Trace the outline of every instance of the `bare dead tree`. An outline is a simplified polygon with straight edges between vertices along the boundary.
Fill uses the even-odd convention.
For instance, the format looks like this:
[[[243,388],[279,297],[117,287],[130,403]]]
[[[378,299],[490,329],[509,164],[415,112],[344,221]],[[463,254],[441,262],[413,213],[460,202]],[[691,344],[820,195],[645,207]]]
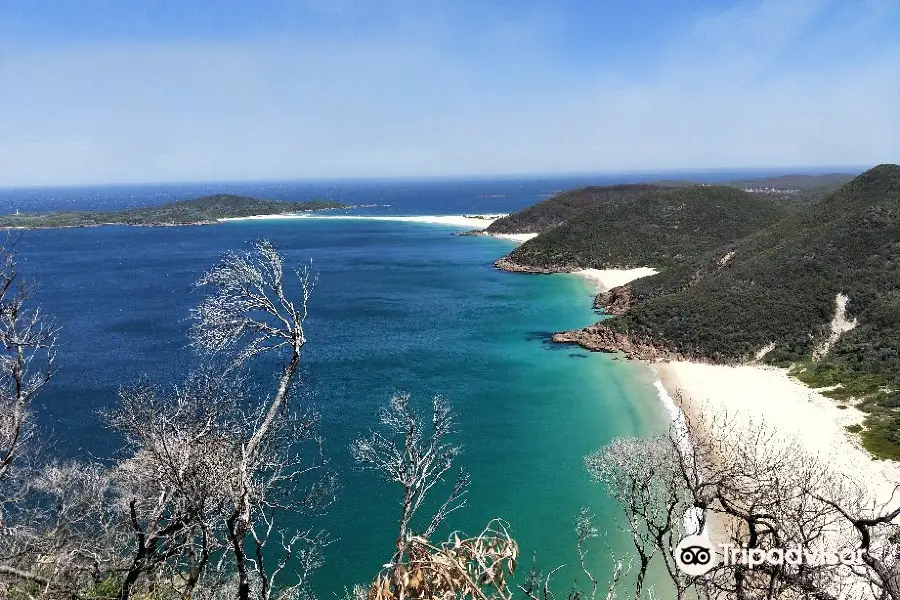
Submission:
[[[39,523],[27,500],[33,489],[37,468],[38,448],[41,444],[37,439],[32,412],[34,400],[52,378],[57,330],[51,321],[44,317],[39,308],[30,308],[29,288],[21,280],[12,248],[0,248],[0,577],[45,584],[51,580],[33,568],[38,547],[36,534]]]
[[[439,396],[433,397],[431,417],[427,419],[415,411],[408,393],[398,393],[391,398],[388,406],[381,410],[380,421],[387,433],[374,432],[367,438],[355,440],[351,445],[351,454],[362,468],[376,471],[388,480],[399,484],[404,489],[397,539],[397,551],[401,551],[411,533],[411,522],[434,486],[443,481],[445,474],[453,468],[453,464],[460,452],[460,447],[446,442],[447,437],[453,432],[454,416],[448,404]],[[465,505],[465,494],[469,479],[464,469],[460,469],[453,486],[446,499],[418,534],[428,539],[449,515]]]
[[[894,497],[886,504],[869,506],[859,497],[858,490],[849,490],[840,488],[840,493],[826,496],[816,491],[812,492],[818,500],[836,511],[854,530],[857,535],[864,565],[855,566],[853,573],[856,578],[861,581],[871,597],[878,598],[900,599],[900,527],[895,522],[900,515],[900,505],[896,505],[895,499],[900,488],[895,488]]]
[[[185,384],[168,395],[145,382],[121,392],[120,406],[107,416],[111,426],[122,434],[126,442],[124,457],[117,467],[116,475],[123,518],[134,538],[130,557],[117,598],[128,599],[141,577],[166,572],[181,582],[177,585],[184,598],[190,598],[213,554],[222,547],[217,534],[221,516],[231,497],[223,488],[222,475],[236,469],[233,430],[242,393],[241,386],[210,373],[201,372],[191,376]]]
[[[680,477],[677,447],[667,435],[649,438],[617,438],[605,448],[586,457],[585,462],[589,473],[593,479],[604,484],[612,497],[623,510],[628,522],[627,532],[630,536],[636,553],[636,566],[634,597],[639,600],[644,594],[647,574],[655,557],[662,561],[676,588],[676,596],[681,599],[690,585],[687,579],[681,575],[674,561],[672,551],[685,533],[684,517],[691,505],[690,496]]]
[[[292,302],[283,277],[283,257],[265,240],[245,254],[227,253],[220,264],[200,278],[199,285],[215,288],[193,312],[192,341],[196,349],[211,356],[227,358],[224,370],[218,362],[190,375],[183,385],[165,391],[145,381],[121,392],[120,406],[107,415],[110,426],[123,435],[126,445],[113,472],[123,528],[127,535],[117,598],[124,600],[146,590],[165,589],[186,599],[200,595],[210,597],[233,590],[236,598],[265,600],[300,594],[308,583],[308,576],[319,564],[328,537],[312,528],[287,532],[277,525],[277,515],[287,512],[316,513],[334,500],[335,477],[327,472],[316,412],[298,412],[288,404],[299,374],[301,348],[307,342],[302,328],[313,283],[309,269],[296,270],[300,303]],[[253,384],[244,366],[265,355],[284,359],[272,393],[267,396]],[[278,587],[278,578],[290,570],[301,582],[288,588]]]
[[[32,413],[35,398],[51,380],[56,352],[56,327],[36,308],[30,308],[30,290],[21,280],[12,250],[0,248],[0,594],[26,594],[33,598],[70,598],[79,590],[95,583],[114,567],[118,540],[114,512],[109,510],[114,494],[109,473],[98,465],[73,462],[62,463],[49,461],[42,455],[47,445],[37,434]]]
[[[454,417],[448,405],[439,397],[433,398],[431,412],[427,416],[414,409],[410,394],[397,393],[380,413],[382,429],[351,443],[351,453],[361,468],[374,471],[390,482],[399,484],[403,491],[395,554],[369,588],[369,600],[434,599],[450,599],[461,598],[511,600],[518,591],[530,600],[556,600],[554,577],[565,565],[560,565],[544,573],[538,571],[535,560],[524,582],[513,587],[506,577],[515,573],[519,557],[519,548],[502,520],[494,520],[478,535],[470,537],[454,532],[446,542],[436,543],[430,539],[448,516],[465,505],[464,493],[469,478],[461,469],[443,502],[429,518],[417,519],[418,511],[427,497],[452,469],[461,449],[447,440],[453,429]],[[587,591],[573,586],[566,596],[567,600],[595,600],[600,583],[587,566],[588,542],[599,536],[589,509],[583,507],[575,519],[575,541],[580,567],[589,582]],[[623,579],[631,570],[633,562],[619,559],[607,544],[606,553],[613,565],[604,600],[613,600]]]
[[[45,581],[35,597],[50,598],[71,598],[79,592],[99,583],[117,571],[121,564],[119,551],[123,538],[118,512],[115,508],[116,492],[109,470],[98,464],[71,461],[46,465],[35,475],[29,507],[32,534],[28,537],[29,551],[27,556]]]
[[[692,445],[706,457],[698,465],[710,499],[706,508],[721,524],[720,538],[752,550],[763,551],[796,548],[806,551],[829,550],[842,552],[855,544],[835,512],[816,499],[809,491],[829,489],[836,483],[832,475],[816,458],[808,456],[797,447],[777,442],[765,426],[761,425],[754,432],[745,432],[744,439],[738,442],[736,436],[722,435],[713,440],[697,436]],[[780,598],[802,594],[823,599],[840,596],[845,586],[847,573],[834,565],[807,563],[799,566],[762,564],[752,569],[741,562],[715,569],[701,582],[711,596],[750,598]]]
[[[381,600],[408,598],[512,598],[512,592],[504,576],[504,565],[510,575],[514,573],[518,558],[518,547],[502,521],[495,520],[478,535],[470,538],[454,532],[445,543],[432,543],[431,538],[447,517],[465,505],[465,493],[470,477],[460,468],[443,502],[430,516],[420,521],[417,517],[427,497],[453,468],[461,449],[447,440],[454,428],[454,415],[445,401],[439,397],[433,397],[430,415],[425,416],[414,409],[410,394],[397,393],[379,415],[383,432],[373,431],[368,437],[355,440],[351,445],[351,453],[361,468],[375,471],[388,481],[399,484],[403,491],[395,554],[370,589],[370,598]]]
[[[585,562],[587,551],[584,544],[590,539],[598,537],[598,531],[593,523],[593,517],[590,511],[587,507],[582,507],[579,512],[575,520],[576,540],[576,547],[578,552],[580,565],[581,569],[591,583],[590,600],[594,600],[598,587],[599,583],[587,567]],[[618,574],[614,572],[613,579],[617,578]]]
[[[292,388],[298,378],[302,348],[307,341],[304,329],[309,299],[316,283],[308,267],[294,270],[300,300],[295,302],[286,288],[283,257],[270,242],[261,241],[248,253],[227,252],[221,262],[197,281],[199,286],[214,289],[193,312],[192,343],[200,352],[230,356],[233,370],[262,355],[281,358],[282,365],[273,394],[255,408],[247,411],[242,423],[246,426],[234,431],[235,463],[225,480],[230,498],[230,509],[225,520],[229,547],[238,578],[237,595],[240,600],[248,600],[252,597],[268,600],[275,591],[274,580],[290,560],[299,558],[307,567],[318,563],[317,552],[325,542],[323,535],[311,531],[283,536],[275,527],[276,514],[285,511],[315,512],[321,510],[333,499],[337,481],[327,471],[320,438],[315,434],[319,416],[314,413],[299,414],[288,407]],[[277,540],[282,556],[275,565],[267,565],[268,548]],[[302,440],[312,441],[313,452],[299,452]],[[301,479],[314,479],[311,484],[300,490]]]
[[[14,255],[4,248],[0,248],[0,511],[15,497],[12,472],[15,463],[27,450],[34,434],[31,412],[33,401],[52,377],[57,328],[41,314],[40,308],[28,308],[29,292],[20,279]],[[3,524],[3,513],[0,512],[0,528]]]
[[[283,276],[283,257],[265,240],[245,254],[227,253],[219,265],[204,275],[197,284],[214,288],[193,312],[192,345],[201,352],[229,358],[225,369],[196,373],[182,386],[166,392],[144,383],[122,391],[120,407],[108,415],[110,425],[126,438],[121,460],[108,470],[95,465],[50,465],[38,475],[17,479],[16,465],[22,465],[30,433],[29,404],[52,375],[54,330],[41,325],[40,312],[25,310],[26,295],[16,285],[15,264],[9,255],[0,276],[0,418],[0,528],[0,581],[24,582],[33,598],[71,597],[86,586],[121,581],[115,596],[122,599],[162,590],[187,598],[230,593],[242,599],[298,598],[307,594],[307,576],[318,566],[328,537],[312,528],[289,532],[277,525],[277,515],[287,512],[316,513],[334,499],[336,480],[328,471],[318,431],[319,414],[294,410],[289,401],[298,380],[301,350],[306,342],[303,326],[314,281],[308,268],[295,270],[299,300],[294,301]],[[242,368],[263,355],[283,361],[272,392],[261,401],[251,392]],[[278,578],[289,570],[301,583],[287,588],[277,586]],[[11,508],[19,519],[14,528],[7,517]],[[27,490],[9,484],[21,481],[31,482]]]

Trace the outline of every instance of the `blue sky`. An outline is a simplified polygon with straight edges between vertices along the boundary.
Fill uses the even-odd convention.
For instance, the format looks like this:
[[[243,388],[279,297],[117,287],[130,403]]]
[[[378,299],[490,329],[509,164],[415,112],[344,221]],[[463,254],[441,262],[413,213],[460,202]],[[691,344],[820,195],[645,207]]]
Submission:
[[[895,0],[628,1],[302,0],[239,2],[232,0],[0,0],[0,185],[48,185],[117,182],[571,173],[711,168],[858,165],[900,161],[900,4]]]

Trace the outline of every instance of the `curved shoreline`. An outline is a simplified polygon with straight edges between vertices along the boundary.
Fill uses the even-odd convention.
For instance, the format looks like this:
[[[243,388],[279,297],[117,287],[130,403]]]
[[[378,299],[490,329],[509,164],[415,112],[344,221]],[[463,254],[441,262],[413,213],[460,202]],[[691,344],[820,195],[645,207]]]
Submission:
[[[695,435],[713,438],[727,434],[714,427],[713,420],[727,417],[739,439],[753,439],[752,433],[763,426],[770,429],[775,443],[797,445],[844,477],[866,491],[872,503],[894,507],[900,500],[894,497],[895,489],[900,480],[900,462],[877,459],[862,447],[857,435],[846,428],[862,424],[866,413],[827,397],[790,376],[787,369],[763,366],[753,362],[734,365],[712,364],[695,357],[687,357],[646,340],[636,340],[623,333],[615,331],[600,322],[584,328],[554,333],[552,342],[575,344],[588,350],[612,353],[623,352],[627,358],[641,360],[656,373],[660,401],[675,427],[690,423]],[[597,281],[599,292],[594,305],[609,314],[622,314],[630,308],[629,280],[657,273],[652,268],[605,270],[551,269],[521,266],[505,257],[495,262],[496,267],[512,272],[537,273],[575,273]]]

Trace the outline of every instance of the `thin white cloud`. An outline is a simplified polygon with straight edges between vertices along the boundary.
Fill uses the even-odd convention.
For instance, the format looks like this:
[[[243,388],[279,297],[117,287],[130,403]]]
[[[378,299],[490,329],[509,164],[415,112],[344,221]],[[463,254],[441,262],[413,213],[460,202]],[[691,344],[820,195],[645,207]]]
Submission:
[[[900,43],[861,45],[845,60],[793,60],[793,49],[800,40],[829,56],[842,56],[840,45],[851,41],[829,32],[810,33],[822,9],[821,1],[752,3],[700,17],[692,28],[655,43],[645,72],[624,72],[609,64],[571,70],[550,52],[553,39],[536,14],[486,25],[484,33],[467,40],[473,47],[460,49],[439,14],[403,25],[401,33],[374,35],[353,41],[326,38],[228,42],[95,44],[69,48],[6,48],[0,61],[0,185],[17,185],[135,181],[566,172],[789,165],[864,164],[900,159]],[[871,24],[863,10],[852,31],[863,42]]]

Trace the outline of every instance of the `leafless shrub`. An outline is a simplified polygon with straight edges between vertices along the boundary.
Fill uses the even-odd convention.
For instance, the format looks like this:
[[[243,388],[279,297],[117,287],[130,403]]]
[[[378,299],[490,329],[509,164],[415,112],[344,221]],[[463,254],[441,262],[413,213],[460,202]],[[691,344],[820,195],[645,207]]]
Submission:
[[[582,507],[575,519],[575,543],[579,558],[579,565],[590,584],[589,590],[579,589],[576,581],[565,596],[567,600],[595,600],[600,583],[587,567],[586,558],[588,551],[586,544],[589,540],[600,537],[600,533],[593,523],[594,517],[587,507]],[[544,574],[537,569],[537,559],[535,554],[532,563],[532,567],[524,583],[518,585],[518,589],[530,600],[556,600],[554,576],[566,565],[560,565]],[[633,561],[626,562],[617,556],[608,543],[604,549],[604,553],[612,567],[607,584],[605,600],[612,600],[616,597],[622,580],[632,569]]]
[[[639,575],[653,559],[662,561],[680,599],[690,591],[703,597],[746,600],[807,597],[828,600],[843,598],[899,598],[896,587],[900,546],[892,522],[900,513],[900,506],[867,506],[864,490],[848,485],[817,458],[775,436],[763,422],[748,430],[734,431],[727,416],[700,419],[715,436],[701,435],[697,427],[688,420],[687,428],[674,426],[668,435],[649,439],[620,439],[587,458],[589,472],[606,485],[627,516],[639,563]],[[715,542],[760,551],[797,549],[811,554],[822,551],[839,554],[863,549],[863,565],[818,563],[746,565],[740,561],[719,565],[701,577],[689,577],[675,568],[672,551],[683,533],[695,533],[709,522],[715,523]]]
[[[120,406],[109,415],[110,424],[124,436],[127,449],[115,472],[120,494],[120,509],[134,540],[130,563],[126,569],[119,598],[128,598],[140,578],[167,572],[181,580],[179,586],[188,598],[197,585],[214,552],[223,547],[217,535],[221,516],[231,498],[228,487],[229,477],[236,469],[233,429],[238,421],[238,403],[242,400],[240,386],[209,373],[198,373],[168,395],[146,383],[122,391]]]
[[[77,560],[67,555],[71,550],[60,527],[48,526],[60,547],[60,560],[45,556],[49,544],[41,538],[45,518],[51,521],[63,511],[69,512],[71,505],[49,506],[36,505],[29,499],[36,493],[52,491],[35,489],[40,470],[40,449],[43,444],[37,438],[32,413],[33,401],[52,378],[57,329],[38,309],[29,307],[29,290],[20,277],[12,249],[0,248],[0,589],[11,590],[26,585],[33,587],[39,594],[53,587],[63,571]]]
[[[43,510],[40,530],[29,537],[31,555],[39,557],[40,569],[28,573],[32,583],[48,582],[42,597],[62,596],[98,583],[118,600],[153,594],[204,598],[225,597],[266,600],[308,597],[308,575],[320,565],[328,537],[312,528],[288,532],[277,525],[278,515],[288,512],[316,513],[334,499],[335,479],[326,469],[316,412],[300,412],[288,404],[298,376],[301,348],[307,342],[302,328],[312,284],[308,269],[298,271],[302,302],[296,306],[287,296],[282,275],[283,259],[269,242],[261,242],[247,255],[227,254],[220,265],[202,277],[199,284],[215,288],[194,313],[193,339],[196,349],[229,358],[225,368],[213,361],[208,368],[190,375],[183,385],[166,390],[144,381],[121,391],[119,407],[106,415],[110,426],[123,436],[126,444],[112,468],[85,467],[80,471],[83,485],[91,481],[102,516],[72,501],[89,495],[60,467],[48,468],[33,488],[58,509],[58,525],[54,525],[51,511]],[[272,393],[259,396],[239,367],[251,359],[267,355],[284,360]],[[287,572],[299,578],[299,584],[283,588],[277,580]],[[64,521],[78,526],[74,532],[61,526]],[[55,542],[64,536],[68,545]]]
[[[465,505],[464,495],[470,478],[461,468],[444,501],[432,515],[417,526],[414,518],[428,495],[453,468],[461,449],[446,440],[453,431],[454,417],[448,405],[439,397],[433,398],[430,418],[420,414],[413,408],[410,394],[395,394],[381,412],[380,419],[384,432],[376,432],[351,444],[351,453],[361,467],[373,470],[389,481],[399,484],[403,491],[395,554],[369,590],[369,600],[412,598],[511,598],[512,594],[504,575],[504,566],[510,575],[514,572],[518,558],[518,547],[502,521],[494,520],[477,537],[465,538],[454,532],[448,541],[436,545],[430,538],[449,515]]]
[[[210,286],[215,289],[192,312],[193,317],[192,340],[194,347],[203,352],[212,353],[233,352],[235,361],[241,363],[261,354],[283,349],[295,355],[306,342],[303,327],[307,314],[308,303],[315,285],[315,280],[309,267],[294,270],[299,282],[301,296],[299,304],[290,299],[284,288],[284,258],[270,241],[263,240],[255,244],[251,252],[243,253],[227,252],[218,265],[206,273],[197,282],[197,286]]]
[[[29,293],[19,276],[14,255],[5,248],[0,248],[0,529],[3,525],[4,507],[18,500],[23,492],[21,478],[16,481],[15,465],[31,448],[34,429],[31,413],[33,401],[52,377],[57,328],[45,318],[39,308],[29,308]]]
[[[634,597],[640,599],[644,592],[647,574],[653,559],[659,557],[676,586],[678,593],[683,594],[688,585],[686,579],[680,575],[672,557],[672,551],[685,533],[684,517],[690,505],[690,496],[683,482],[679,468],[678,443],[666,436],[657,436],[650,438],[617,438],[605,448],[586,457],[585,462],[589,473],[593,479],[604,484],[612,497],[622,507],[628,523],[628,529],[637,557]]]
[[[192,342],[198,351],[228,362],[194,374],[179,388],[164,391],[144,382],[122,391],[120,406],[106,417],[126,441],[119,460],[109,469],[96,465],[54,464],[20,477],[32,431],[29,406],[52,375],[55,330],[42,324],[40,312],[28,310],[11,255],[6,253],[0,271],[0,581],[6,590],[34,598],[70,597],[97,584],[119,600],[150,593],[211,597],[223,594],[246,600],[296,599],[308,596],[308,575],[320,565],[328,537],[312,528],[288,532],[277,525],[278,515],[286,512],[317,513],[333,500],[336,484],[327,467],[318,433],[319,414],[294,410],[289,401],[298,378],[307,306],[315,282],[308,268],[295,270],[300,301],[294,301],[285,286],[284,259],[271,243],[262,240],[248,254],[229,253],[197,283],[213,289],[193,312]],[[272,392],[263,399],[250,398],[250,386],[239,367],[265,355],[282,363]],[[299,577],[301,583],[285,588],[276,583],[287,570]]]
[[[504,523],[495,519],[477,536],[465,538],[454,532],[447,541],[436,545],[422,536],[408,536],[398,554],[403,557],[403,562],[390,565],[377,577],[368,594],[369,600],[398,600],[404,598],[416,599],[495,598],[506,600],[512,599],[512,592],[505,578],[514,574],[518,558],[518,547],[507,531]]]
[[[397,549],[401,554],[411,531],[411,522],[428,494],[453,467],[454,461],[460,452],[460,447],[449,443],[445,440],[453,431],[454,415],[445,401],[438,396],[434,397],[431,418],[425,418],[414,410],[409,393],[398,393],[392,397],[387,407],[381,410],[380,421],[386,433],[374,432],[367,438],[355,440],[351,445],[351,454],[362,468],[377,471],[383,478],[401,485],[404,494],[397,538]],[[465,506],[465,494],[469,478],[464,470],[460,469],[448,497],[417,535],[428,539],[449,514]]]

